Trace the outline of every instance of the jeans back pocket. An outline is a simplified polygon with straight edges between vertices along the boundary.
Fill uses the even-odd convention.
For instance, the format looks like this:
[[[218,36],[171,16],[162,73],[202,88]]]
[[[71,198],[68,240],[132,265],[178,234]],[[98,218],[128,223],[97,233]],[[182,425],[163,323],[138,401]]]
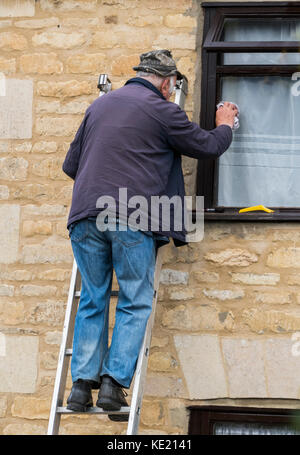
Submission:
[[[69,236],[71,240],[75,242],[79,242],[83,240],[87,237],[89,232],[89,227],[88,229],[89,224],[87,219],[81,219],[83,220],[76,221],[72,223],[69,227]]]

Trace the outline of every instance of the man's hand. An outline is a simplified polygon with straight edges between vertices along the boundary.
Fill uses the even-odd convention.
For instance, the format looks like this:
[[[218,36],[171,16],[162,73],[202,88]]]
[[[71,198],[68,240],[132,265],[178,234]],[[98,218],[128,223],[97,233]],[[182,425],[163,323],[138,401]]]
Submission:
[[[232,128],[234,123],[234,119],[236,115],[238,112],[237,107],[233,104],[229,102],[224,102],[224,105],[219,107],[217,111],[216,112],[216,118],[215,122],[217,127],[224,124],[229,126]]]

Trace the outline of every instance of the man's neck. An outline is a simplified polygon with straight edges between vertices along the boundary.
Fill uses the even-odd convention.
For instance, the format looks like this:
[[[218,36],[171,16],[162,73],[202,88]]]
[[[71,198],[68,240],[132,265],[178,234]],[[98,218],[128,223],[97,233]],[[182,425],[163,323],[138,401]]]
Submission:
[[[135,77],[130,79],[124,84],[126,85],[130,83],[135,83],[140,84],[148,88],[158,95],[163,99],[166,100],[166,99],[163,95],[150,81],[145,78],[139,77]]]

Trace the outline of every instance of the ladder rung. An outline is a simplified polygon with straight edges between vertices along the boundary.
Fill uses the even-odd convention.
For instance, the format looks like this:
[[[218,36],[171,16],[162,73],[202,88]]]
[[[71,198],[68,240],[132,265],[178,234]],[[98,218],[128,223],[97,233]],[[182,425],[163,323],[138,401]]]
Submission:
[[[125,414],[129,414],[130,412],[130,407],[121,407],[121,409],[117,411],[106,411],[101,408],[97,407],[92,407],[87,410],[88,411],[82,412],[74,411],[70,410],[65,407],[58,407],[57,409],[57,413],[60,414],[101,414],[105,415],[110,414],[119,414],[117,415]]]
[[[115,290],[111,291],[111,296],[113,297],[118,296],[118,290]],[[82,291],[76,291],[74,294],[74,295],[76,298],[80,298],[81,292]]]

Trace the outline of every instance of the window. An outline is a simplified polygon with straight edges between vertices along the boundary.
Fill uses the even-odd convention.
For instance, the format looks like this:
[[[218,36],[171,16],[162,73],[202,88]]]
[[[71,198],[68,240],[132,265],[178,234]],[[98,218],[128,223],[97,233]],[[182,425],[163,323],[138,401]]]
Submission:
[[[300,2],[275,3],[269,2],[251,3],[202,3],[204,14],[204,24],[202,54],[201,112],[200,125],[207,130],[215,127],[216,104],[222,100],[234,101],[240,107],[240,128],[234,132],[232,145],[222,156],[213,160],[198,161],[197,194],[204,195],[205,219],[277,219],[300,220]],[[274,210],[274,213],[258,212],[238,213],[239,209],[258,205],[263,205]]]
[[[296,435],[300,434],[299,421],[299,416],[295,411],[286,409],[245,408],[237,407],[213,406],[189,406],[190,416],[188,434],[193,435]]]

